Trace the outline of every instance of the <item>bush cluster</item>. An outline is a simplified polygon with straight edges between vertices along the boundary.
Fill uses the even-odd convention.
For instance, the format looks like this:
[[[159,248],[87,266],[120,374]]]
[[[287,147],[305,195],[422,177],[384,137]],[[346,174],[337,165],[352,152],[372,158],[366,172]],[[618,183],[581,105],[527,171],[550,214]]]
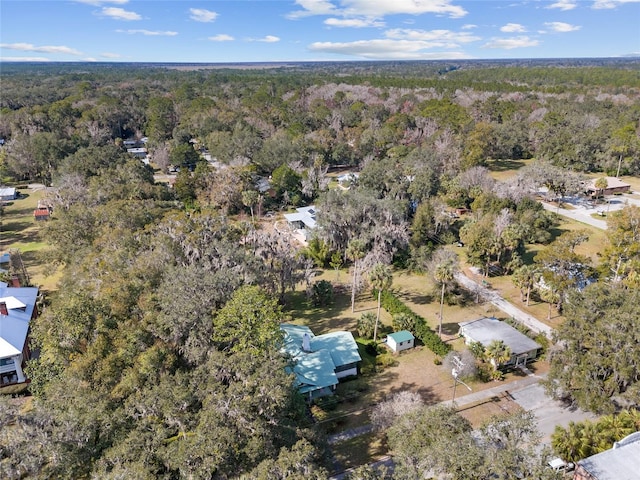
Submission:
[[[391,315],[403,314],[411,318],[415,323],[415,331],[411,332],[426,346],[437,355],[444,357],[451,349],[450,345],[442,341],[438,336],[428,325],[425,319],[414,312],[390,291],[383,291],[381,297],[381,306]],[[374,296],[377,297],[377,291],[374,291]]]

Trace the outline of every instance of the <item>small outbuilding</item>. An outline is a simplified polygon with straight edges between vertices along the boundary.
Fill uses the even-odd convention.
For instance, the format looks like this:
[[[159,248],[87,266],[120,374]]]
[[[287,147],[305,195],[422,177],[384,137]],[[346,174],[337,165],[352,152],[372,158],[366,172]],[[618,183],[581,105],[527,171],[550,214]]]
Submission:
[[[50,210],[47,208],[39,208],[35,210],[34,211],[34,219],[37,221],[45,220],[49,220],[50,216]]]
[[[395,353],[415,347],[414,346],[415,338],[413,334],[406,330],[402,330],[388,335],[386,339],[386,343],[389,348]]]
[[[14,200],[18,198],[18,193],[15,187],[1,187],[0,190],[0,201],[10,201]]]
[[[459,333],[465,338],[465,343],[470,344],[476,342],[481,344],[486,348],[494,341],[502,341],[511,351],[511,358],[499,366],[523,366],[536,359],[542,347],[536,342],[510,325],[493,317],[486,317],[477,320],[459,323],[460,329]]]

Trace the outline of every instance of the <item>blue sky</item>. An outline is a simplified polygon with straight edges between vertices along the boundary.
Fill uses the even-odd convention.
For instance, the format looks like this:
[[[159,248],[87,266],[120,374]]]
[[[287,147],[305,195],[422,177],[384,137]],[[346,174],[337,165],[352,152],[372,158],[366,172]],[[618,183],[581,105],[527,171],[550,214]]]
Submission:
[[[173,1],[131,0],[0,0],[0,60],[11,61],[217,62],[320,61],[539,58],[640,56],[640,0],[492,0],[245,0]]]

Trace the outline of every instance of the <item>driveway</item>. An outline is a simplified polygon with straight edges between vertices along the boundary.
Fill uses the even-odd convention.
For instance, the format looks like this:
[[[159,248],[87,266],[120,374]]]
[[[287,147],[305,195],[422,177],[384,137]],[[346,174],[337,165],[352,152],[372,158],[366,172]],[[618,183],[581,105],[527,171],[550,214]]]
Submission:
[[[537,427],[542,437],[541,442],[543,444],[550,445],[551,436],[557,426],[567,427],[570,422],[579,422],[587,419],[592,420],[598,418],[593,414],[574,408],[568,407],[562,403],[549,397],[545,393],[544,389],[538,382],[517,390],[509,392],[514,401],[520,405],[523,409],[533,412],[537,420]]]

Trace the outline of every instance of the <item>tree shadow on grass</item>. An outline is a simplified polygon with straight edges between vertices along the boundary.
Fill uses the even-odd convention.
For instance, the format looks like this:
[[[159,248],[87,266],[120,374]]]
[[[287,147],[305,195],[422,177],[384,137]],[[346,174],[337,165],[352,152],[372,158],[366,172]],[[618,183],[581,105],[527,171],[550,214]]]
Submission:
[[[41,240],[39,232],[37,229],[28,229],[18,229],[15,231],[10,231],[8,232],[5,230],[2,231],[2,241],[0,244],[3,246],[7,246],[16,243],[25,244],[35,242],[40,242]]]
[[[517,170],[525,166],[525,163],[521,160],[515,160],[506,159],[502,160],[496,160],[488,162],[487,166],[490,171],[499,172],[514,170]]]
[[[442,331],[443,335],[451,336],[455,336],[457,338],[460,327],[457,322],[447,322],[442,324]],[[436,330],[437,332],[437,328],[436,326]]]
[[[404,391],[409,391],[417,393],[420,395],[424,403],[428,405],[440,401],[440,397],[434,393],[431,387],[414,383],[403,382],[402,384],[392,387],[389,393],[389,396]]]
[[[408,292],[404,291],[402,292],[394,292],[394,294],[404,302],[410,302],[417,305],[425,305],[433,303],[435,300],[435,296],[430,293],[420,293]]]

